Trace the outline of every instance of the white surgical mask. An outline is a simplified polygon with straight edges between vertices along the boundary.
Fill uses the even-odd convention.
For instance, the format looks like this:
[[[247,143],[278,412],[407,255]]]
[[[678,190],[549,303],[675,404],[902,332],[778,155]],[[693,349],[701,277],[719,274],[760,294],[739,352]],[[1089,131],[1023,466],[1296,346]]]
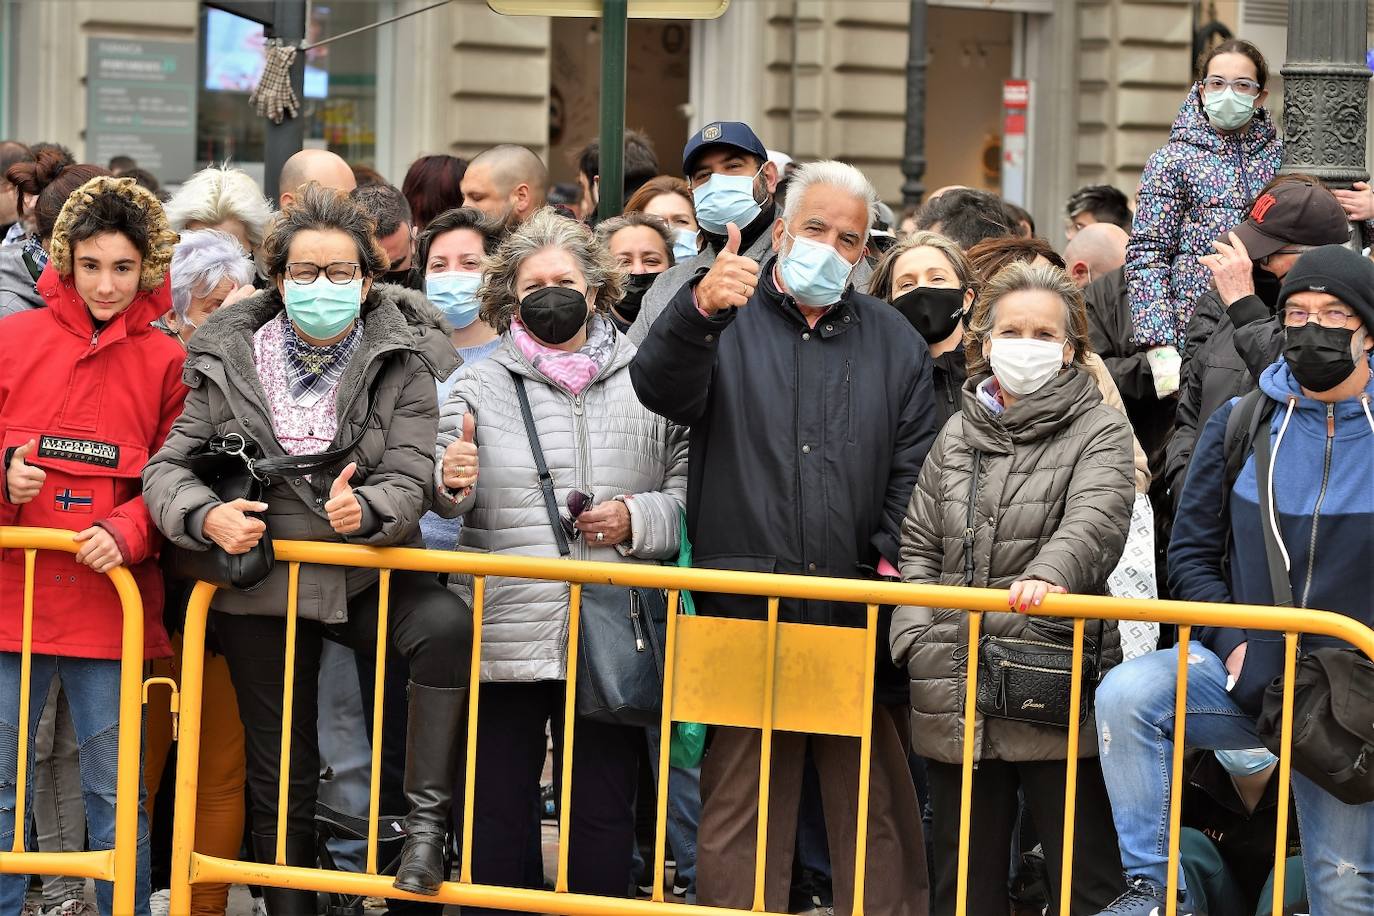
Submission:
[[[1226,771],[1234,776],[1240,777],[1253,775],[1262,771],[1277,762],[1277,757],[1266,748],[1226,750],[1219,749],[1214,751],[1215,756]]]
[[[989,360],[994,374],[1002,387],[1016,396],[1025,397],[1033,394],[1054,378],[1064,364],[1063,341],[1049,341],[1025,338],[994,338],[990,344]]]
[[[708,180],[694,188],[693,197],[698,223],[709,232],[719,237],[727,234],[728,224],[732,222],[742,231],[760,215],[762,208],[754,197],[754,183],[762,168],[751,176],[738,175],[712,174]]]
[[[675,261],[682,262],[696,256],[698,252],[698,231],[683,228],[678,228],[673,231],[673,252]]]

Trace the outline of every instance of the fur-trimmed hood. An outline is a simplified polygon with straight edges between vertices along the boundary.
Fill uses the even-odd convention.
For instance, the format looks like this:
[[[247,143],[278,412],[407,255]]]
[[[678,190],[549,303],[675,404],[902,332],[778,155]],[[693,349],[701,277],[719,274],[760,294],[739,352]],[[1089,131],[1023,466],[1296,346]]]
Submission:
[[[142,261],[139,290],[145,292],[160,289],[165,279],[179,235],[171,229],[160,201],[150,192],[131,179],[101,176],[92,179],[77,189],[65,203],[55,223],[49,249],[50,263],[61,277],[69,278],[73,271],[71,244],[68,237],[71,227],[91,205],[95,198],[108,193],[125,199],[142,210],[148,225],[148,250]]]

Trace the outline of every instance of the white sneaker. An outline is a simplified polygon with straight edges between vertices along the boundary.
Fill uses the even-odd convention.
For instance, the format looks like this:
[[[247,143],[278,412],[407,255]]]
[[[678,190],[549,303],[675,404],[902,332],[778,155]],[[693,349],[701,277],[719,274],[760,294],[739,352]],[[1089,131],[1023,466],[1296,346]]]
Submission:
[[[149,900],[149,905],[151,916],[170,916],[170,889],[162,889],[151,893]]]

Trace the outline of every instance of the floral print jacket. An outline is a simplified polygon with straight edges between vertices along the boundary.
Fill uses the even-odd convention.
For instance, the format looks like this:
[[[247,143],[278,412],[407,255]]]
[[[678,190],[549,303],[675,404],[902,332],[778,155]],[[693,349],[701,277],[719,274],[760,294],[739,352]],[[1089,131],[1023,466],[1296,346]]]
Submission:
[[[1281,162],[1282,144],[1268,111],[1260,107],[1250,122],[1236,134],[1224,135],[1211,126],[1201,106],[1199,86],[1194,84],[1172,127],[1169,143],[1150,156],[1142,177],[1125,268],[1135,341],[1143,347],[1167,345],[1183,348],[1186,328],[1196,300],[1210,285],[1211,274],[1198,258],[1213,252],[1212,244],[1245,219],[1252,200],[1276,174]]]

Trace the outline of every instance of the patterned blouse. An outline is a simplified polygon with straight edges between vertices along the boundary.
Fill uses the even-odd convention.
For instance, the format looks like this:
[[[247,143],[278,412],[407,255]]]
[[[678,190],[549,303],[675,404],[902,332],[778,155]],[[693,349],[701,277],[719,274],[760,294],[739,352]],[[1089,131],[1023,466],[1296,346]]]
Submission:
[[[362,322],[358,321],[348,338],[327,347],[316,347],[300,339],[290,327],[283,311],[265,324],[254,334],[254,357],[259,379],[266,395],[275,435],[285,452],[293,456],[316,454],[328,450],[338,429],[337,392],[339,382],[361,339]]]

